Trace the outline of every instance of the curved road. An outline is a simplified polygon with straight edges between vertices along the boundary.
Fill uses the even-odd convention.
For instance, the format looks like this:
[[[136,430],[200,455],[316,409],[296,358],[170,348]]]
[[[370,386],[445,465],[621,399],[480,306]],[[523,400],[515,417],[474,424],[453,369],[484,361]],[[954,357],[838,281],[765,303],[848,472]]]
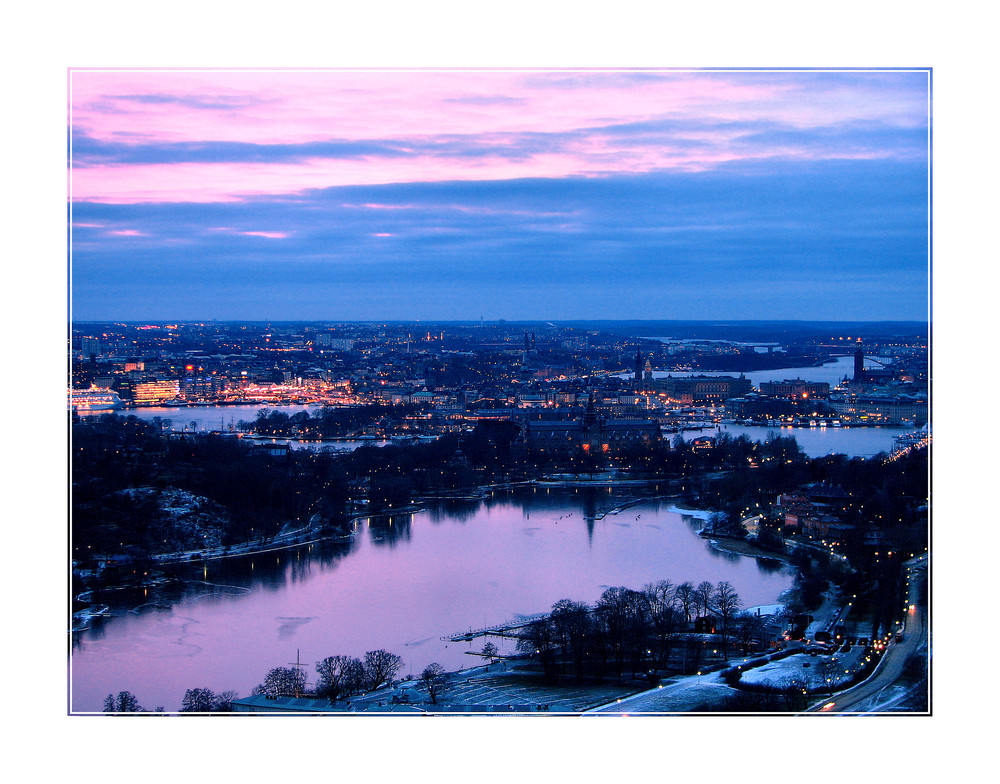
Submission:
[[[886,706],[869,707],[878,703],[879,694],[899,680],[909,659],[925,644],[930,648],[930,638],[927,623],[926,611],[922,606],[926,597],[927,555],[908,561],[909,587],[909,606],[906,617],[903,641],[889,643],[874,674],[864,682],[835,695],[828,701],[810,708],[808,712],[819,712],[837,714],[857,714],[882,712]]]

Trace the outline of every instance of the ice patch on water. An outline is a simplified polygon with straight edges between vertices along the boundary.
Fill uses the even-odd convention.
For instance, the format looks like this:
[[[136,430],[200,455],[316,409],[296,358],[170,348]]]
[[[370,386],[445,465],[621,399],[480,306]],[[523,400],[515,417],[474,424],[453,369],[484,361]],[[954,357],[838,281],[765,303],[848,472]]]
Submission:
[[[288,617],[280,616],[276,618],[280,623],[278,630],[279,637],[284,638],[291,636],[299,627],[315,619],[315,617]]]

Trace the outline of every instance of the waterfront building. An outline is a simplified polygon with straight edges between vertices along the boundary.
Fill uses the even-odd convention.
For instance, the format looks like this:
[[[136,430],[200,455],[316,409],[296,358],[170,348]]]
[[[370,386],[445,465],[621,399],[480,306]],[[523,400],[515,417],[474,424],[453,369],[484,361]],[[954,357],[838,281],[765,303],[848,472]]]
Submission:
[[[524,422],[524,436],[529,447],[536,448],[569,451],[580,447],[587,451],[606,453],[623,446],[639,443],[651,444],[661,439],[660,423],[654,419],[644,418],[625,419],[619,418],[605,418],[598,415],[593,393],[591,393],[582,419],[540,420],[530,419]]]
[[[742,419],[759,417],[776,418],[795,414],[802,411],[795,400],[774,398],[751,395],[728,399],[725,403],[725,408],[730,417],[737,419]]]
[[[802,493],[812,504],[813,509],[819,509],[834,514],[842,514],[846,512],[850,504],[850,496],[840,485],[833,485],[823,482],[806,484],[800,489]]]
[[[826,382],[811,382],[800,379],[778,381],[763,381],[759,386],[761,394],[773,397],[793,398],[800,399],[829,397],[830,385]]]
[[[751,392],[752,382],[741,374],[738,378],[730,376],[706,376],[674,377],[669,375],[665,377],[651,380],[651,385],[654,390],[665,394],[675,401],[690,404],[709,404],[718,403]]]
[[[205,376],[186,376],[180,380],[180,391],[183,397],[187,399],[204,399],[213,397],[217,391],[215,382],[215,378],[212,374]]]
[[[847,421],[894,425],[912,424],[921,425],[927,422],[928,408],[927,398],[923,395],[867,395],[839,394],[830,396],[830,404],[834,411]]]
[[[829,540],[834,539],[842,540],[853,530],[853,526],[843,522],[837,516],[828,514],[809,514],[800,519],[800,529],[802,534],[812,538]]]
[[[177,379],[170,380],[148,381],[136,384],[133,391],[134,402],[139,405],[153,405],[166,402],[175,399],[179,396],[179,384]]]
[[[856,347],[854,358],[854,376],[851,383],[858,388],[867,385],[888,383],[896,379],[897,374],[895,369],[886,367],[878,368],[868,368],[864,367],[865,355],[860,338]],[[875,360],[878,364],[882,364],[879,360]]]
[[[279,443],[262,443],[251,446],[251,457],[286,458],[290,455],[291,448],[289,444]]]
[[[690,444],[693,451],[698,452],[711,450],[715,445],[715,437],[702,436],[691,440]]]
[[[790,528],[798,528],[800,519],[811,512],[812,506],[808,498],[800,494],[780,494],[777,499],[774,506],[774,511],[784,518],[784,526]]]

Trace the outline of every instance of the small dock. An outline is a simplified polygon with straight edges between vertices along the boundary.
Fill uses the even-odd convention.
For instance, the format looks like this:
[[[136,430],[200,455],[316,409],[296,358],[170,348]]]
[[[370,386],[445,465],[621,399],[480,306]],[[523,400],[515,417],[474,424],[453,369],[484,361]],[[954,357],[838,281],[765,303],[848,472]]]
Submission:
[[[545,618],[547,613],[525,619],[467,631],[439,638],[443,641],[460,642],[468,642],[480,637],[498,637],[512,639],[518,639],[522,636],[521,631],[536,621]]]

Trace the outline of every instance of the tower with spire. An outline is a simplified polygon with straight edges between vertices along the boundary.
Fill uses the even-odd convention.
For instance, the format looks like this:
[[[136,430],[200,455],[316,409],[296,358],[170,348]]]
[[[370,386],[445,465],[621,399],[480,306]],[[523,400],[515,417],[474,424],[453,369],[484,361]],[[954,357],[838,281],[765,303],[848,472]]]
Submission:
[[[597,422],[597,418],[595,406],[595,399],[594,392],[590,391],[587,405],[583,420],[584,428],[589,431]]]

